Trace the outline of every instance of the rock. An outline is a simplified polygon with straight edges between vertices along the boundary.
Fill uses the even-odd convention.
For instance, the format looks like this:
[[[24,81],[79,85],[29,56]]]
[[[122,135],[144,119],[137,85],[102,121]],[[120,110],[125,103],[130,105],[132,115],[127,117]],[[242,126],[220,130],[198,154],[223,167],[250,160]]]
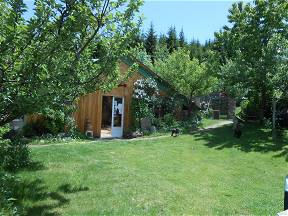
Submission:
[[[141,121],[141,129],[144,130],[149,130],[150,132],[152,125],[151,120],[148,118],[143,118]]]
[[[152,132],[150,133],[156,133],[157,131],[156,127],[154,126],[152,126],[150,131]]]

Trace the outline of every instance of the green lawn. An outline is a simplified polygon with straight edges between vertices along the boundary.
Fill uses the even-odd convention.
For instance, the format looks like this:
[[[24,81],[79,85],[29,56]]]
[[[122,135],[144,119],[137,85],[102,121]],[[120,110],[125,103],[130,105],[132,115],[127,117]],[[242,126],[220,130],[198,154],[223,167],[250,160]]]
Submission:
[[[129,141],[125,140],[111,141],[86,141],[66,143],[50,146],[32,147],[33,160],[42,162],[42,166],[35,166],[35,170],[23,171],[19,174],[26,182],[23,193],[27,215],[189,215],[274,215],[283,209],[283,188],[284,178],[288,171],[287,152],[284,145],[287,141],[272,143],[269,132],[253,126],[246,126],[243,137],[239,140],[232,137],[231,125],[220,128],[191,135],[182,135],[176,138],[168,137]]]

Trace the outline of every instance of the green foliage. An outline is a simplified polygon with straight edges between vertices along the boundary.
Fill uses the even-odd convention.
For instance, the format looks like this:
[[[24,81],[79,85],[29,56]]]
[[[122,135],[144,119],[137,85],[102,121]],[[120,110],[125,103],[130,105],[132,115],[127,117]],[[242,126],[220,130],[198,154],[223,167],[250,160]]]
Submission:
[[[47,133],[50,133],[50,130],[46,127],[48,126],[49,128],[48,120],[41,119],[37,119],[37,120],[30,122],[24,125],[22,129],[23,136],[30,138],[36,136],[40,136]]]
[[[287,22],[288,16],[287,12],[288,8],[288,2],[283,0],[278,1],[268,0],[262,1],[255,1],[252,3],[234,3],[229,11],[228,19],[231,27],[224,26],[222,30],[216,34],[215,48],[219,53],[219,61],[223,66],[219,75],[222,79],[224,87],[232,87],[245,94],[248,99],[259,101],[257,109],[260,114],[260,119],[263,119],[265,113],[271,113],[271,98],[275,98],[282,86],[287,86],[287,73],[284,74],[282,70],[278,67],[280,61],[275,57],[278,56],[277,51],[281,50],[281,56],[285,51],[281,48],[287,47],[287,40],[288,26]],[[281,80],[283,75],[283,81]]]
[[[27,143],[20,139],[12,140],[14,141],[0,139],[0,168],[2,167],[3,169],[7,171],[14,172],[22,168],[28,167],[31,161],[30,156],[30,152],[28,148]]]
[[[135,127],[138,128],[140,127],[140,122],[142,118],[150,118],[152,121],[154,117],[154,106],[157,100],[157,97],[159,93],[159,90],[156,81],[150,78],[146,79],[141,79],[137,80],[134,84],[134,89],[132,101],[132,112],[133,114]]]
[[[149,54],[148,55],[144,47],[140,46],[135,46],[135,47],[130,50],[130,51],[134,58],[135,58],[139,61],[145,65],[149,67],[153,67],[151,57]]]
[[[166,60],[157,62],[155,64],[155,70],[166,80],[181,94],[187,97],[188,101],[190,102],[194,96],[201,95],[205,94],[212,90],[216,81],[214,77],[207,73],[205,64],[201,64],[197,59],[190,60],[189,52],[182,50],[177,50],[169,56]]]
[[[164,96],[158,97],[156,105],[161,108],[161,110],[164,115],[169,113],[173,113],[177,110],[181,110],[183,106],[183,105],[187,105],[186,100],[184,97],[176,93],[170,93],[170,95],[168,96]]]
[[[240,106],[239,114],[238,114],[241,119],[245,119],[252,116],[258,117],[259,113],[257,112],[257,108],[258,106],[257,101],[253,100],[246,100],[248,99],[241,101]]]
[[[168,58],[169,54],[169,53],[166,43],[157,43],[155,54],[155,61],[162,61]]]
[[[4,134],[8,132],[10,129],[9,125],[7,124],[2,127],[0,127],[0,140],[2,138]]]
[[[188,117],[188,118],[183,121],[180,122],[180,127],[182,128],[183,132],[187,132],[189,133],[194,130],[196,130],[201,123],[201,118],[199,114],[198,113],[193,115],[192,115]]]
[[[161,125],[164,129],[165,130],[170,130],[172,128],[178,127],[179,125],[175,118],[173,114],[169,113],[167,114],[165,114],[162,120]]]
[[[185,47],[186,43],[184,32],[182,27],[180,34],[179,32],[179,45],[181,48]]]
[[[167,39],[166,44],[167,42],[167,47],[170,53],[171,53],[178,49],[179,45],[179,43],[177,35],[176,28],[171,26],[168,31],[167,35]]]
[[[189,50],[190,58],[192,59],[196,58],[197,59],[201,62],[203,62],[204,58],[204,54],[205,54],[204,50],[204,46],[202,46],[198,40],[192,40],[190,44],[189,45]]]
[[[22,215],[22,210],[20,206],[16,197],[19,192],[19,179],[12,175],[7,173],[0,170],[0,215],[3,216],[15,216]]]
[[[147,34],[145,42],[145,47],[147,52],[151,57],[152,62],[154,62],[155,55],[157,43],[157,36],[154,29],[153,23],[151,23],[150,27]]]
[[[23,134],[26,138],[27,137],[41,136],[45,134],[50,134],[54,136],[58,134],[59,133],[64,133],[62,132],[69,133],[71,136],[75,131],[75,134],[77,129],[73,115],[74,107],[67,106],[63,108],[61,109],[63,110],[56,110],[48,108],[46,108],[39,114],[39,118],[24,125],[22,129]]]
[[[55,2],[54,0],[40,1],[35,1],[34,12],[33,16],[26,21],[25,16],[26,6],[23,1],[5,0],[1,2],[0,13],[0,90],[0,126],[4,125],[14,119],[29,113],[41,112],[43,108],[62,109],[65,105],[73,103],[79,96],[98,89],[105,90],[113,88],[120,78],[118,59],[127,55],[129,42],[139,30],[138,11],[143,2],[142,0],[120,0],[116,1],[102,0],[66,1]]]

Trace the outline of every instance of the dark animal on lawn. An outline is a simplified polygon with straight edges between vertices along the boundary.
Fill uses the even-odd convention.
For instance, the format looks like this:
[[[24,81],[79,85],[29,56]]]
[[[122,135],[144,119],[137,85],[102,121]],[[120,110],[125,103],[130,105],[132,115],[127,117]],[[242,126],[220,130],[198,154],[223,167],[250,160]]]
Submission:
[[[238,123],[234,129],[234,137],[239,138],[240,138],[242,134],[241,127],[240,123]]]
[[[176,136],[177,137],[179,135],[180,131],[178,128],[173,128],[171,131],[171,136],[175,137]]]
[[[238,118],[235,116],[233,120],[233,136],[237,138],[240,138],[242,134],[241,128],[243,124],[242,125],[242,120]]]

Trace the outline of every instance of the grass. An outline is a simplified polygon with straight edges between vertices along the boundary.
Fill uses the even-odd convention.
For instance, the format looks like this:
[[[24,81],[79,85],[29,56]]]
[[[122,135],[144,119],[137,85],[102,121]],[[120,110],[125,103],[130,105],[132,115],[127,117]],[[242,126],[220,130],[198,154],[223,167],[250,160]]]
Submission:
[[[65,143],[51,146],[40,146],[32,148],[33,159],[41,162],[43,166],[37,169],[23,171],[19,174],[26,182],[23,192],[23,201],[27,215],[274,215],[283,209],[283,185],[284,177],[287,173],[287,158],[288,152],[285,152],[286,140],[273,143],[269,131],[250,125],[245,128],[241,139],[232,138],[231,125],[192,135],[182,135],[176,138],[168,137],[129,141],[125,140],[111,141],[85,141]]]

